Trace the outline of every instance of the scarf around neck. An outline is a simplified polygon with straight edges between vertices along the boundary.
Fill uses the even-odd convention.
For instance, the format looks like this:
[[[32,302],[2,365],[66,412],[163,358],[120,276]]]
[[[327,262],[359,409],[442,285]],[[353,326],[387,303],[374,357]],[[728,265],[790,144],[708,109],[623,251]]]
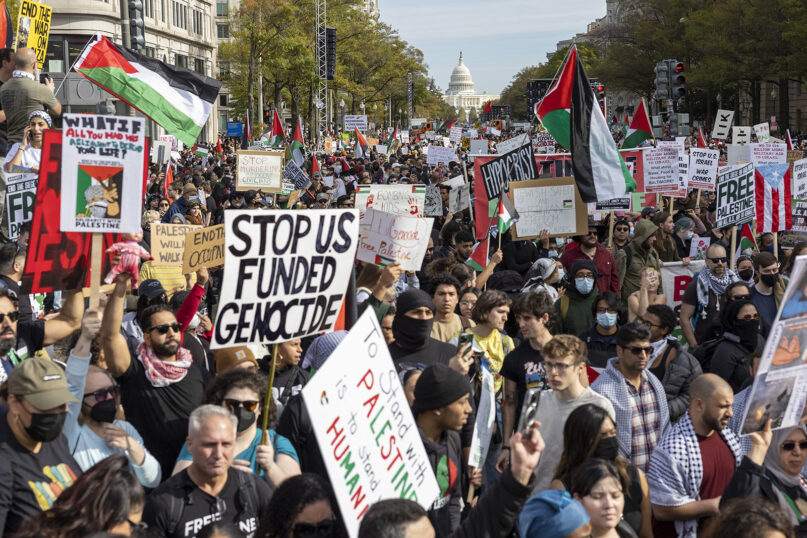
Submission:
[[[698,302],[704,306],[708,306],[710,290],[718,296],[723,295],[727,286],[734,282],[738,281],[739,277],[730,269],[726,269],[724,275],[720,278],[715,277],[708,267],[704,266],[698,274],[697,287]]]
[[[17,70],[13,70],[12,75],[13,78],[28,78],[32,80],[36,81],[36,77],[31,73],[25,71]]]
[[[180,347],[177,352],[177,361],[165,361],[157,357],[153,350],[144,343],[140,343],[137,349],[137,357],[143,366],[146,377],[153,386],[158,388],[167,386],[180,381],[186,376],[192,363],[192,357],[190,351],[184,348]]]

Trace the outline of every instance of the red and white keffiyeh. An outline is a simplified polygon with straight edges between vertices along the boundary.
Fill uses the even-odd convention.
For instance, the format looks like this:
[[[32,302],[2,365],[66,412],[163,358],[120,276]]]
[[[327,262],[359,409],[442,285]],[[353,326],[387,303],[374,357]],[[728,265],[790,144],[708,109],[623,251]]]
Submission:
[[[143,366],[148,380],[155,387],[164,387],[182,380],[187,374],[192,362],[192,356],[190,351],[180,347],[177,352],[177,360],[173,361],[165,361],[157,357],[152,349],[144,343],[140,343],[137,349],[137,357]]]

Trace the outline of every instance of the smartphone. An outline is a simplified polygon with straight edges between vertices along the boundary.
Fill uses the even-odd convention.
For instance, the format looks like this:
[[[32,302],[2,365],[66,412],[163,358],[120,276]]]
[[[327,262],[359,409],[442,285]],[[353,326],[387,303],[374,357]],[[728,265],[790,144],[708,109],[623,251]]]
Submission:
[[[47,79],[51,78],[48,74],[42,73],[41,72],[39,79],[41,84],[46,84],[47,80]]]
[[[471,333],[462,333],[458,336],[458,340],[457,349],[459,350],[468,343],[472,343],[474,339],[474,335]]]
[[[518,426],[516,431],[520,432],[524,435],[528,435],[533,422],[537,420],[539,404],[541,395],[541,389],[535,388],[531,389],[528,389],[525,394],[520,416]]]

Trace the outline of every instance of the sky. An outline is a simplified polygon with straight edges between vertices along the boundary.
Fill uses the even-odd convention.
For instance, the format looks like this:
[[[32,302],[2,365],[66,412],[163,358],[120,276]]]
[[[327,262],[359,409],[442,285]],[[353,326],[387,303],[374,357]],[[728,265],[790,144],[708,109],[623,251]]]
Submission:
[[[447,88],[451,73],[462,51],[465,65],[469,68],[477,91],[498,94],[523,67],[546,62],[548,52],[554,52],[558,41],[566,39],[586,30],[587,24],[606,14],[606,0],[379,0],[380,20],[398,30],[400,37],[423,52],[430,75],[444,92]]]

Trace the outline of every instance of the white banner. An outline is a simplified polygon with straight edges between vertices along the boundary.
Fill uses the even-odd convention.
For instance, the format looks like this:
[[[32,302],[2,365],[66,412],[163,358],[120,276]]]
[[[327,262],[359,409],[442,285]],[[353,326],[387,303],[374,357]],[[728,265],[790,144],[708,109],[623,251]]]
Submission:
[[[758,142],[767,142],[770,138],[770,127],[767,121],[753,126],[754,133],[756,134]]]
[[[688,188],[692,189],[696,188],[711,191],[715,191],[716,178],[719,162],[719,150],[714,150],[708,149],[691,147],[689,157],[689,183]]]
[[[681,262],[665,262],[660,271],[662,287],[666,296],[668,306],[674,309],[681,304],[686,287],[700,270],[704,267],[705,262],[702,260],[693,260],[686,266]]]
[[[488,141],[485,139],[473,139],[473,137],[470,141],[470,153],[473,155],[484,155],[488,154]]]
[[[453,161],[458,162],[459,160],[457,157],[456,152],[453,148],[431,145],[428,147],[427,164],[434,166],[441,162],[446,164]]]
[[[344,131],[353,131],[357,128],[361,131],[366,131],[368,128],[367,119],[367,115],[344,115]]]
[[[807,200],[807,158],[796,161],[793,164],[793,186],[792,197],[801,200]]]
[[[733,119],[734,112],[731,110],[726,110],[718,109],[712,133],[712,138],[724,140],[728,138]]]
[[[403,184],[393,185],[372,185],[358,185],[355,197],[355,206],[360,212],[361,217],[363,220],[365,210],[371,208],[398,215],[407,216],[423,216],[425,209],[425,198],[426,192],[425,185],[420,184],[414,185]]]
[[[496,149],[498,154],[504,154],[514,150],[521,147],[528,143],[529,139],[529,135],[525,133],[509,139],[496,143]]]
[[[750,146],[750,153],[751,161],[755,167],[767,164],[787,163],[787,148],[786,144],[774,143],[752,143]]]
[[[361,240],[358,252],[358,260],[385,266],[398,260],[405,271],[420,271],[427,247],[433,223],[433,218],[405,217],[373,209],[367,209],[362,221]]]

